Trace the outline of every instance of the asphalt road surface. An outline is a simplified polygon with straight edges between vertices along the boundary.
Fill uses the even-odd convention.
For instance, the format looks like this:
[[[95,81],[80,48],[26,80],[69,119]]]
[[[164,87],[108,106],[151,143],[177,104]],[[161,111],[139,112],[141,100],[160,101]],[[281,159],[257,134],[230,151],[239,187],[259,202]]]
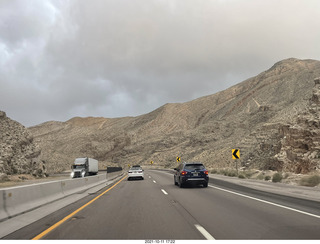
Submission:
[[[261,196],[253,192],[246,194],[238,189],[233,190],[229,187],[215,184],[215,179],[211,179],[208,188],[192,187],[180,188],[173,183],[173,175],[163,171],[147,170],[145,174],[145,180],[129,180],[125,177],[117,183],[64,208],[3,238],[5,239],[72,239],[129,240],[181,240],[216,239],[238,240],[263,239],[320,239],[320,209],[319,202],[303,201],[281,198],[273,200],[273,195]]]

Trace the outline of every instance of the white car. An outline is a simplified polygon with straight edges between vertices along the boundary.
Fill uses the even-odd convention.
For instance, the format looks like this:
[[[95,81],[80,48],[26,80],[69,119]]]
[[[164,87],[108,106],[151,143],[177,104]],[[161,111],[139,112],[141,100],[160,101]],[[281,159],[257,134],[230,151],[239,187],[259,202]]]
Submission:
[[[134,165],[136,166],[131,167],[128,172],[128,180],[132,179],[133,178],[138,178],[143,180],[144,178],[144,170],[138,165]]]

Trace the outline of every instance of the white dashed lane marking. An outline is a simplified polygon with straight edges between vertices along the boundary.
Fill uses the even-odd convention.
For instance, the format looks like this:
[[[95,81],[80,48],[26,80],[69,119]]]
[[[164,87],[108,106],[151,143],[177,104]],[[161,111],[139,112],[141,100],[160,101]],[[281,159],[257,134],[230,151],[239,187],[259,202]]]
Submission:
[[[201,226],[197,224],[195,224],[195,226],[202,235],[208,240],[215,240],[215,238]]]
[[[163,189],[160,190],[166,195],[168,195],[168,193]]]

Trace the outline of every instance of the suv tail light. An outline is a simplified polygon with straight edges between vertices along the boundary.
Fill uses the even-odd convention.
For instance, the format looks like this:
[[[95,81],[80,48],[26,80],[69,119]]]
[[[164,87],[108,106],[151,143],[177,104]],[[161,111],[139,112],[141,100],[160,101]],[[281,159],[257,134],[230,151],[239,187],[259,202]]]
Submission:
[[[204,171],[205,175],[208,175],[208,171],[206,171],[208,170]]]
[[[183,176],[187,174],[187,172],[186,171],[182,171],[181,174]]]

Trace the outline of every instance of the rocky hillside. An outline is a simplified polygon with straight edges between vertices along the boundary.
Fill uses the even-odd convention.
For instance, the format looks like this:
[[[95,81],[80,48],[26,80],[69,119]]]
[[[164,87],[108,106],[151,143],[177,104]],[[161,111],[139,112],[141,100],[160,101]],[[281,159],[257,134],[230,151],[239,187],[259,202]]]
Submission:
[[[281,125],[280,129],[281,141],[281,150],[276,156],[285,171],[289,171],[297,173],[307,173],[313,170],[320,169],[320,78],[316,78],[312,96],[309,101],[307,109],[298,115],[295,122]]]
[[[36,177],[44,177],[46,172],[45,164],[40,158],[39,156],[41,152],[40,148],[33,141],[33,137],[27,129],[16,121],[14,121],[7,117],[5,112],[0,111],[0,181],[9,179],[11,175],[21,174],[25,174],[32,175]]]
[[[136,117],[131,117],[111,119],[105,118],[74,118],[64,122],[47,122],[30,128],[37,142],[42,146],[42,157],[46,159],[49,171],[60,171],[69,168],[75,157],[87,156],[93,157],[105,164],[115,164],[124,166],[128,164],[148,164],[152,160],[157,165],[173,167],[177,164],[175,160],[178,155],[185,161],[197,160],[202,161],[210,168],[234,167],[235,162],[231,156],[231,150],[239,147],[241,154],[240,162],[242,166],[263,169],[284,169],[284,165],[292,162],[275,155],[283,155],[284,146],[283,139],[284,135],[283,131],[284,125],[295,124],[299,114],[303,114],[308,109],[315,78],[320,76],[320,62],[315,60],[309,60],[288,59],[277,63],[268,70],[258,75],[221,92],[185,103],[167,104],[147,114]],[[296,171],[295,168],[285,167],[285,169]]]

